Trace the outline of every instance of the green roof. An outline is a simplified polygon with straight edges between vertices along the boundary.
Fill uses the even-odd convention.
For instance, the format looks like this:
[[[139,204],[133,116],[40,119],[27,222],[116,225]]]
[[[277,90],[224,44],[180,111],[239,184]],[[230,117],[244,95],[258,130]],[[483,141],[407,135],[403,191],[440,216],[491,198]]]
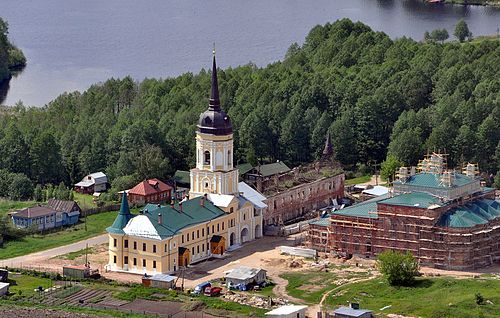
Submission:
[[[286,164],[280,161],[280,162],[273,163],[269,164],[261,165],[254,168],[264,177],[270,176],[287,172],[291,170]]]
[[[442,215],[437,224],[439,226],[457,228],[466,228],[488,223],[489,221],[500,217],[500,201],[488,199],[483,199],[471,202],[452,209],[443,215]]]
[[[146,215],[155,228],[162,239],[173,235],[184,228],[207,221],[212,220],[224,215],[226,213],[207,199],[202,207],[200,203],[202,197],[198,197],[193,199],[182,202],[182,213],[180,210],[179,203],[176,203],[173,209],[170,205],[157,207],[159,206],[155,204],[147,204],[144,209],[144,215]],[[159,225],[158,221],[158,216],[161,212],[163,222]]]
[[[174,178],[174,181],[184,184],[190,184],[190,172],[188,171],[177,170],[174,175],[173,180]]]
[[[330,225],[329,219],[331,218],[327,217],[325,218],[321,218],[314,220],[308,223],[311,224],[319,226],[324,226],[326,227]]]
[[[430,173],[420,173],[413,176],[409,177],[409,179],[404,183],[399,180],[394,181],[394,184],[403,184],[420,187],[439,188],[445,188],[441,183],[440,178],[439,180],[439,175]],[[452,186],[461,186],[477,181],[473,178],[471,178],[462,174],[456,173],[453,176]]]
[[[253,166],[249,163],[244,163],[242,164],[236,166],[238,167],[235,167],[239,170],[239,174],[240,176],[248,172],[253,169]]]
[[[108,233],[119,234],[124,234],[123,229],[127,224],[129,220],[133,218],[136,215],[131,214],[130,211],[128,203],[127,196],[126,192],[123,192],[120,210],[112,225],[106,229]]]
[[[358,217],[371,218],[378,218],[377,209],[377,203],[382,200],[386,199],[389,196],[385,195],[379,197],[378,197],[365,201],[343,209],[332,212],[332,215],[338,215]]]
[[[432,205],[436,204],[441,206],[443,205],[437,197],[427,193],[423,192],[413,192],[407,193],[397,195],[391,198],[385,199],[379,203],[391,205],[398,205],[415,207],[424,208],[428,208]]]

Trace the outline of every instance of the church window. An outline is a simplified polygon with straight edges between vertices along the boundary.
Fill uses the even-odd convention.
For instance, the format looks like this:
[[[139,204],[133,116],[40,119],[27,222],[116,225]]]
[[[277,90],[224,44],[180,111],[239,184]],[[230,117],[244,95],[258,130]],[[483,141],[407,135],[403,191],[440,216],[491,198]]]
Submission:
[[[156,253],[156,245],[153,245],[153,253]]]
[[[124,259],[124,265],[128,265],[128,256],[125,256]]]
[[[191,239],[194,240],[195,238],[194,239],[195,235],[193,230]]]
[[[231,152],[232,151],[228,150],[228,165],[231,165],[232,163],[232,159]]]
[[[137,266],[137,258],[134,258],[133,261],[133,265],[136,266]]]
[[[156,261],[153,261],[153,268],[156,269]]]
[[[203,238],[205,234],[204,233],[204,228],[202,228],[202,236]]]
[[[198,229],[197,231],[197,236],[198,240],[200,236],[200,232]]]
[[[144,259],[143,258],[142,263],[143,267],[146,267],[146,260]]]
[[[194,251],[194,247],[192,247],[192,255],[195,255]]]
[[[199,254],[200,253],[200,249],[198,244],[197,249],[197,254]]]
[[[219,233],[220,229],[220,225],[218,222],[217,226],[217,230]]]
[[[124,241],[124,248],[128,248],[128,241],[126,238]]]
[[[146,243],[143,243],[143,251],[146,251]]]
[[[205,151],[204,154],[204,164],[206,165],[210,165],[210,153],[209,151]]]
[[[222,229],[224,232],[224,222],[222,222]]]
[[[116,265],[117,258],[115,254],[113,257],[113,261]]]
[[[234,209],[233,207],[230,207],[230,213],[233,213]]]
[[[117,239],[114,239],[114,247],[118,246],[117,245]]]
[[[138,249],[137,248],[137,241],[136,243],[134,240],[133,245],[134,250]]]

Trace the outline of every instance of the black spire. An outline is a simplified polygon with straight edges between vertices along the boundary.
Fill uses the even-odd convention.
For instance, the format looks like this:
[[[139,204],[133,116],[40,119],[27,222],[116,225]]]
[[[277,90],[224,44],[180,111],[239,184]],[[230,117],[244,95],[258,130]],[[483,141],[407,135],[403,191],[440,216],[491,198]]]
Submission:
[[[209,102],[209,109],[212,110],[217,111],[221,110],[220,103],[218,85],[217,73],[216,60],[215,54],[215,50],[214,48],[213,55],[212,77],[211,80],[211,94]]]

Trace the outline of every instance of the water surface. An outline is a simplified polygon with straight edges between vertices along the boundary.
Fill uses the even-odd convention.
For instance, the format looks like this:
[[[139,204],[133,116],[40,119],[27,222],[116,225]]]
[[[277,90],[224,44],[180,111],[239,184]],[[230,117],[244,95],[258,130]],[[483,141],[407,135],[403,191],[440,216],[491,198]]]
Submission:
[[[219,65],[224,68],[254,62],[261,67],[282,58],[292,42],[302,43],[309,30],[314,26],[346,17],[370,25],[373,29],[386,32],[392,37],[408,36],[420,40],[427,29],[446,28],[452,35],[454,26],[460,18],[464,18],[475,35],[495,34],[500,24],[500,10],[490,7],[435,5],[424,4],[421,0],[184,0],[46,0],[42,1],[24,0],[1,0],[0,15],[10,23],[10,37],[15,44],[22,48],[28,60],[28,65],[21,74],[11,80],[4,104],[12,105],[21,100],[27,105],[43,105],[65,91],[84,90],[94,83],[104,81],[111,77],[122,77],[129,75],[138,80],[148,77],[169,77],[210,67],[212,43],[216,42]]]

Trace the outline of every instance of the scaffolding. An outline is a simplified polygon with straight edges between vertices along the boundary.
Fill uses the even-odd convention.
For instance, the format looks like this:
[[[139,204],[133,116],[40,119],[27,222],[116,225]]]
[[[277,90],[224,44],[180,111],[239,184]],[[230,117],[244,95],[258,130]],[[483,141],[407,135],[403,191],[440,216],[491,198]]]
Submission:
[[[467,176],[472,178],[476,177],[479,173],[478,163],[468,163],[463,167],[462,172],[463,174]]]

